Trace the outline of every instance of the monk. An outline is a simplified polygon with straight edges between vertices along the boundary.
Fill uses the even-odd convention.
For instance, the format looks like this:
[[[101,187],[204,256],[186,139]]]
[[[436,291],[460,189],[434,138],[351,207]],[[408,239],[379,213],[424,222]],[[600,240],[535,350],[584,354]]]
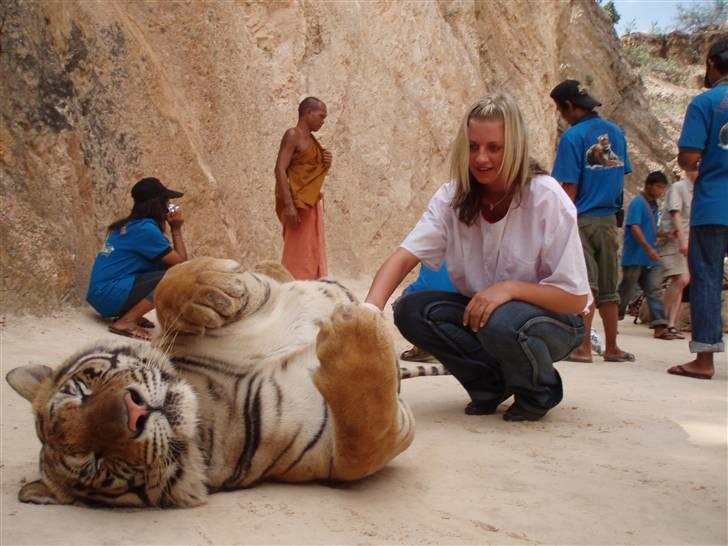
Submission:
[[[326,105],[316,97],[307,97],[298,105],[299,116],[297,126],[287,129],[282,139],[275,167],[276,187],[276,212],[283,227],[283,254],[281,262],[297,280],[314,280],[327,275],[327,267],[322,204],[322,185],[332,163],[332,154],[321,146],[313,134],[322,127],[327,115]]]

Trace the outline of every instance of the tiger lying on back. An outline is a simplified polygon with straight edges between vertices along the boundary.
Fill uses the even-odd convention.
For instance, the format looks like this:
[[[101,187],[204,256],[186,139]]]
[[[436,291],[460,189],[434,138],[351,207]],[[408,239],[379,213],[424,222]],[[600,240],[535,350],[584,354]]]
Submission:
[[[32,403],[42,447],[40,458],[41,480],[26,484],[19,493],[20,501],[40,503],[76,503],[118,506],[194,506],[204,503],[209,492],[248,487],[262,481],[354,480],[373,474],[412,443],[415,422],[407,405],[398,398],[399,373],[392,339],[382,316],[358,305],[348,290],[334,281],[290,282],[290,275],[279,266],[270,264],[242,273],[236,261],[201,258],[171,268],[157,288],[155,299],[165,353],[140,342],[114,343],[102,342],[67,359],[55,372],[43,365],[14,368],[6,377],[13,388]]]

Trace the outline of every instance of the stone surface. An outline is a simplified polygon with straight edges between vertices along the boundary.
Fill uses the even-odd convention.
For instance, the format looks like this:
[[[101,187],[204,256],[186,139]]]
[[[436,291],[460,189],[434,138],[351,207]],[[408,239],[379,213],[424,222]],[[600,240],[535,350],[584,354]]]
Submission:
[[[102,2],[6,0],[2,4],[0,124],[0,236],[2,240],[2,306],[5,311],[43,312],[83,301],[90,266],[110,222],[129,213],[129,187],[141,176],[158,176],[171,187],[185,191],[186,237],[190,254],[236,257],[247,263],[280,257],[280,226],[273,210],[274,163],[283,130],[295,124],[297,102],[308,93],[318,96],[328,104],[329,116],[319,138],[335,157],[325,188],[329,260],[334,275],[371,275],[414,224],[437,187],[445,180],[448,147],[466,106],[486,91],[505,87],[519,99],[531,130],[534,157],[550,168],[558,136],[557,115],[547,91],[566,76],[586,82],[604,105],[601,112],[624,126],[631,145],[636,172],[629,183],[635,186],[649,169],[666,164],[676,153],[664,130],[648,109],[643,84],[626,61],[610,21],[595,3],[587,0],[537,3],[506,0],[435,2]]]

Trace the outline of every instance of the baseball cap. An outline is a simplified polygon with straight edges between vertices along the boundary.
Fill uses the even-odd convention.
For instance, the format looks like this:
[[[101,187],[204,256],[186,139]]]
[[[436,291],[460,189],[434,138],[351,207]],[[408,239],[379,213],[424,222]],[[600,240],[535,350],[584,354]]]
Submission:
[[[717,40],[709,49],[707,57],[709,58],[722,57],[728,57],[728,37]]]
[[[132,188],[131,195],[135,202],[139,203],[148,201],[159,197],[174,198],[182,197],[184,193],[166,188],[159,179],[151,177],[140,179]]]
[[[591,109],[597,106],[601,106],[601,102],[589,95],[587,89],[581,85],[579,81],[575,80],[564,80],[551,90],[550,97],[561,104],[568,100],[574,105],[582,108]]]

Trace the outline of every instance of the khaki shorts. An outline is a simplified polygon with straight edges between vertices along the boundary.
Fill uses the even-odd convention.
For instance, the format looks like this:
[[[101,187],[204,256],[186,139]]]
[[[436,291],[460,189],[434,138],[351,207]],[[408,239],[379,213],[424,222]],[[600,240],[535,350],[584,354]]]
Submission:
[[[688,267],[687,258],[679,252],[669,254],[661,255],[660,259],[663,270],[664,277],[678,276],[688,272]]]
[[[611,214],[603,217],[592,217],[580,216],[578,220],[579,232],[586,261],[590,286],[595,295],[595,303],[597,307],[603,303],[619,303],[618,287],[619,275],[618,250],[618,234],[615,215]]]

